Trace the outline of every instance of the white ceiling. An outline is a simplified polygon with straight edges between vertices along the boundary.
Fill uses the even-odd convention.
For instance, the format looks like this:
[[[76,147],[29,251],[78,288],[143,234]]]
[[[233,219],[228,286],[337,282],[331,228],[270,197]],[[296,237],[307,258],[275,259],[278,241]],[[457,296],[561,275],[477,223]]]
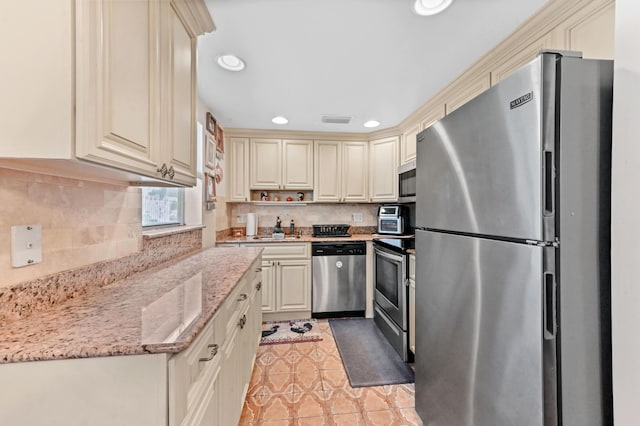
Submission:
[[[198,94],[223,127],[348,132],[367,132],[395,126],[501,41],[521,23],[545,4],[548,0],[457,0],[442,14],[430,17],[417,16],[412,10],[413,0],[205,0],[218,30],[198,38]],[[245,59],[245,71],[234,73],[219,68],[216,63],[217,56],[231,52]],[[349,125],[323,124],[320,120],[322,114],[343,115],[354,117]],[[276,114],[289,118],[289,125],[277,126],[270,121]],[[373,118],[382,123],[378,129],[365,129],[362,123]]]

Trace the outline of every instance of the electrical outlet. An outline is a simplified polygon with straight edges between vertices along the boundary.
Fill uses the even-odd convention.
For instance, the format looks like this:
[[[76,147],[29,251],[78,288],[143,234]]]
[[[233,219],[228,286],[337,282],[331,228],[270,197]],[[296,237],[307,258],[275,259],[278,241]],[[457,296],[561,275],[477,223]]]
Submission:
[[[246,223],[246,218],[247,218],[246,214],[241,214],[236,216],[237,222],[238,223]]]
[[[12,267],[22,267],[31,265],[42,262],[42,227],[38,224],[33,225],[17,226],[11,226],[11,263]]]
[[[352,217],[353,222],[363,222],[363,214],[361,213],[354,213],[353,212]]]

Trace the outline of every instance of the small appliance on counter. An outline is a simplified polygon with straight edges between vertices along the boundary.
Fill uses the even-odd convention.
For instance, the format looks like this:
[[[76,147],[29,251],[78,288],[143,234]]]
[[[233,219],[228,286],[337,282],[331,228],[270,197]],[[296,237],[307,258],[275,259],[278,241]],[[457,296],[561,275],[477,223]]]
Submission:
[[[405,228],[407,224],[407,209],[402,205],[385,205],[378,208],[378,234],[384,234],[401,235],[405,233]]]

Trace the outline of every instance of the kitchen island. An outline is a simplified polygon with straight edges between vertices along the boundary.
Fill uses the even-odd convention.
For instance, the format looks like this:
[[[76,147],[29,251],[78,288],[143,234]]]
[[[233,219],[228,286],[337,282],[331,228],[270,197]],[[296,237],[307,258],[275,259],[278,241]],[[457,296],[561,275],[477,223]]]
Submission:
[[[151,269],[104,287],[95,286],[80,297],[20,319],[3,323],[0,329],[0,424],[90,424],[94,425],[233,424],[238,420],[261,332],[260,293],[262,285],[260,276],[261,248],[213,248],[168,264]]]

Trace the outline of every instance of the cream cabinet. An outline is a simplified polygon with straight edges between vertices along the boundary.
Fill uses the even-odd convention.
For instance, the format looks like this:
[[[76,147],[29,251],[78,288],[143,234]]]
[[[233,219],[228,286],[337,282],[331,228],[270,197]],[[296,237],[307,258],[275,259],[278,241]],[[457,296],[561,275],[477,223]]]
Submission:
[[[57,171],[63,176],[86,178],[111,177],[134,181],[157,180],[170,184],[195,185],[195,44],[197,35],[215,29],[203,0],[175,1],[60,0],[44,6],[39,2],[30,0],[0,7],[0,14],[13,17],[3,25],[2,49],[8,71],[3,84],[3,99],[0,105],[0,125],[7,136],[2,144],[3,164],[34,171]],[[23,22],[40,22],[23,37],[9,37]],[[42,99],[42,111],[33,108],[33,103],[24,99]],[[109,168],[95,168],[92,164],[104,165]]]
[[[417,135],[421,130],[420,124],[416,124],[403,133],[401,138],[400,155],[400,163],[404,164],[416,158],[416,139]]]
[[[502,62],[494,67],[494,68],[491,72],[491,84],[494,85],[501,81],[520,68],[535,58],[541,50],[550,49],[555,45],[554,35],[553,33],[549,33],[525,47],[520,49],[512,55],[508,57]]]
[[[369,200],[372,202],[392,202],[397,201],[398,189],[397,168],[399,164],[399,137],[391,137],[372,141],[371,140],[369,148]]]
[[[257,258],[188,348],[176,354],[166,353],[43,361],[0,364],[0,380],[3,384],[0,394],[0,423],[4,425],[91,425],[102,426],[121,425],[154,426],[162,425],[173,426],[225,426],[238,424],[244,399],[247,392],[256,352],[261,336],[261,318],[260,303],[262,286],[261,259]],[[39,401],[34,409],[33,401]]]
[[[449,114],[491,87],[491,77],[490,73],[478,73],[480,74],[471,75],[465,78],[461,78],[455,81],[451,87],[450,91],[447,95],[446,102],[445,101],[446,114]]]
[[[250,189],[264,189],[268,190],[289,189],[293,190],[304,189],[313,189],[313,141],[306,140],[255,139],[251,138],[250,145],[251,168],[250,173]]]
[[[315,140],[314,145],[314,167],[315,173],[314,180],[315,184],[314,191],[315,201],[328,202],[360,202],[367,201],[368,173],[368,143],[355,141],[349,142]]]
[[[228,200],[235,202],[246,202],[250,200],[249,179],[249,138],[242,138],[232,137],[227,139],[225,149],[227,154],[228,176]]]
[[[560,40],[559,44],[563,49],[583,52],[583,58],[604,59],[614,59],[615,10],[615,0],[598,0],[590,2],[557,27],[554,31],[556,40]]]
[[[441,119],[445,116],[445,104],[437,104],[430,108],[422,118],[420,122],[421,130],[423,130],[429,127]]]
[[[409,347],[411,351],[415,354],[415,330],[416,326],[415,319],[415,291],[416,287],[415,282],[415,255],[411,254],[409,257]]]
[[[265,320],[282,320],[309,317],[311,313],[311,266],[310,243],[277,243],[256,244],[250,243],[240,245],[246,247],[263,247],[262,276],[262,292],[261,305]]]

